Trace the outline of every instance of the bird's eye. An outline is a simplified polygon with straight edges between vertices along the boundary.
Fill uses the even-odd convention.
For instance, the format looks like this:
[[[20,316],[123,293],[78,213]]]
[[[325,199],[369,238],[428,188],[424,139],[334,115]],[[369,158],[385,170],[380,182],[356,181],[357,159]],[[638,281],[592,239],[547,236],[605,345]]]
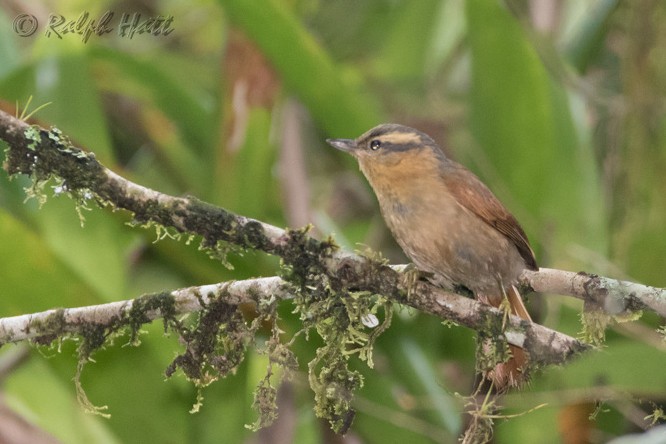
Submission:
[[[380,140],[375,139],[370,142],[370,149],[374,151],[378,150],[381,146],[381,144]]]

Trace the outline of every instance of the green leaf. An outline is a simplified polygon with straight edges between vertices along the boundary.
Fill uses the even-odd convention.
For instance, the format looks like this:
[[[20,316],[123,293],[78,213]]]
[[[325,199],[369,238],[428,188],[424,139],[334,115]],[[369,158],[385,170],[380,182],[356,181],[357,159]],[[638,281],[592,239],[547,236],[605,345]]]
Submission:
[[[633,394],[638,397],[645,396],[655,397],[666,396],[666,374],[663,370],[666,366],[666,353],[644,343],[627,340],[621,340],[616,342],[607,343],[603,351],[595,352],[589,352],[562,368],[556,367],[550,368],[544,371],[544,375],[535,382],[534,389],[540,391],[571,389],[592,390],[596,387],[613,387],[618,393]]]
[[[52,103],[38,113],[37,118],[56,126],[84,148],[94,151],[97,157],[108,165],[112,165],[114,158],[111,147],[111,142],[101,104],[90,70],[87,54],[81,50],[60,50],[56,48],[19,70],[15,71],[0,83],[0,94],[6,98],[19,101],[19,105],[24,104],[30,96],[34,96],[32,102],[35,107],[48,102]]]
[[[214,123],[214,116],[203,92],[198,90],[192,85],[188,86],[184,81],[178,81],[160,65],[159,58],[144,58],[105,47],[98,46],[93,48],[90,55],[97,61],[102,61],[110,64],[111,69],[119,73],[121,78],[116,79],[108,78],[105,82],[117,89],[127,87],[127,82],[134,82],[139,85],[141,90],[140,94],[152,100],[155,105],[166,114],[182,134],[184,139],[198,155],[206,155],[215,135],[210,129]]]
[[[226,442],[246,442],[253,434],[244,427],[256,418],[255,413],[251,411],[252,393],[258,381],[250,378],[248,369],[255,357],[250,351],[236,373],[205,388],[203,393],[204,397],[203,405],[197,414],[189,414],[191,427],[190,431],[192,442],[207,444],[219,443],[221,439]]]
[[[99,159],[108,165],[112,165],[114,158],[109,134],[99,95],[92,74],[87,53],[79,48],[73,49],[56,46],[48,51],[44,56],[37,58],[29,70],[30,76],[27,91],[9,91],[9,97],[15,97],[22,104],[30,95],[34,95],[33,103],[36,107],[47,102],[52,103],[37,114],[39,118],[56,126],[84,148],[94,152]],[[0,89],[6,91],[12,88],[4,86],[4,81]]]
[[[2,272],[0,280],[0,311],[5,315],[16,315],[63,306],[77,306],[88,305],[97,301],[87,285],[58,260],[45,246],[43,240],[21,222],[0,208],[0,243],[4,252],[0,257],[0,268]]]
[[[95,291],[97,296],[106,301],[120,300],[128,297],[125,293],[128,269],[126,261],[128,257],[129,249],[140,234],[136,232],[132,233],[119,218],[114,217],[109,211],[98,208],[93,202],[89,211],[80,207],[79,211],[85,219],[83,226],[75,208],[77,204],[66,196],[50,198],[35,217],[44,241],[55,255]]]
[[[417,79],[422,77],[430,58],[430,50],[435,32],[434,24],[438,24],[438,10],[448,3],[437,0],[423,0],[416,2],[401,2],[392,16],[392,20],[388,21],[386,28],[391,31],[384,34],[386,42],[378,69],[386,76],[397,79]]]
[[[435,372],[433,363],[427,356],[422,347],[418,344],[406,338],[405,338],[398,344],[411,369],[414,378],[412,383],[420,386],[419,392],[427,393],[433,405],[433,414],[437,417],[438,423],[442,424],[446,429],[454,435],[458,435],[462,427],[459,407],[454,400],[442,387]]]
[[[59,441],[73,444],[86,443],[112,444],[121,442],[112,432],[109,422],[99,417],[84,412],[78,405],[71,382],[60,378],[47,364],[42,355],[34,352],[34,357],[25,365],[11,374],[3,385],[3,397],[8,406],[36,425],[56,437]]]
[[[271,123],[271,115],[265,108],[254,108],[248,111],[248,120],[242,144],[237,150],[225,149],[222,154],[223,158],[218,162],[219,166],[215,176],[217,180],[211,193],[215,196],[215,201],[237,213],[256,218],[261,218],[280,210],[278,196],[276,192],[278,186],[275,182],[275,177],[269,173],[275,161],[276,150],[270,139]]]
[[[570,101],[562,86],[553,82],[534,49],[527,40],[518,22],[499,3],[480,0],[467,0],[467,13],[472,62],[471,120],[474,134],[491,164],[511,191],[513,198],[500,195],[510,208],[525,208],[536,220],[529,220],[526,212],[514,211],[519,220],[523,220],[528,232],[537,233],[537,226],[549,228],[543,235],[551,242],[548,246],[553,256],[564,260],[569,243],[575,241],[595,251],[603,252],[606,247],[603,201],[599,179],[591,147],[576,131],[573,121]]]
[[[609,28],[609,22],[611,17],[616,10],[619,4],[619,0],[599,0],[594,7],[590,9],[565,46],[564,52],[566,57],[579,73],[585,72],[589,64],[593,62],[594,58],[604,46],[605,38]]]
[[[19,63],[19,51],[16,46],[16,42],[15,35],[12,31],[12,25],[10,22],[11,18],[6,15],[4,10],[0,10],[0,59],[2,62],[0,65],[0,79],[12,71]]]
[[[272,0],[263,1],[260,6],[256,3],[243,0],[219,0],[233,22],[245,31],[258,45],[280,74],[290,91],[294,92],[308,108],[319,124],[330,134],[347,134],[358,135],[375,125],[385,120],[374,98],[365,92],[361,81],[355,76],[337,69],[328,54],[304,28],[290,12],[283,2]]]

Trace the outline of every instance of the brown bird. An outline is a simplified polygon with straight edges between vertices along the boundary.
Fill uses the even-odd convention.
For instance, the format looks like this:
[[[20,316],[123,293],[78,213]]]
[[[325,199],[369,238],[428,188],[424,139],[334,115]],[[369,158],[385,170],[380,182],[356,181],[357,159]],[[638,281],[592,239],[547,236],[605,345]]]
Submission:
[[[514,284],[524,269],[537,270],[536,260],[525,233],[517,221],[478,177],[461,165],[448,158],[432,138],[420,131],[399,124],[382,124],[370,130],[356,139],[327,139],[329,145],[353,155],[377,196],[384,219],[399,245],[419,269],[431,273],[440,280],[463,286],[471,291],[479,301],[498,308],[506,298],[513,314],[527,320],[531,319]],[[527,361],[525,350],[511,345],[512,358],[487,372],[486,376],[498,391],[517,385],[524,379],[523,371]]]

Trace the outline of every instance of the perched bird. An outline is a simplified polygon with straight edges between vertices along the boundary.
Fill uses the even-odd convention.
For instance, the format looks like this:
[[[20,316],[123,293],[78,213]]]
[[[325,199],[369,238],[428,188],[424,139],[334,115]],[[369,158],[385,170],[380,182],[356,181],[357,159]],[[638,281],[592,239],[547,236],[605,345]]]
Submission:
[[[327,139],[329,144],[354,156],[377,197],[383,217],[397,242],[418,268],[450,283],[465,286],[480,301],[499,308],[507,299],[512,313],[526,320],[531,320],[515,284],[523,269],[538,270],[536,260],[525,233],[517,221],[480,179],[463,166],[448,158],[431,137],[415,129],[397,124],[382,124],[370,130],[356,139]],[[511,345],[512,358],[487,372],[486,376],[498,391],[517,385],[524,379],[523,371],[527,358],[524,350]]]

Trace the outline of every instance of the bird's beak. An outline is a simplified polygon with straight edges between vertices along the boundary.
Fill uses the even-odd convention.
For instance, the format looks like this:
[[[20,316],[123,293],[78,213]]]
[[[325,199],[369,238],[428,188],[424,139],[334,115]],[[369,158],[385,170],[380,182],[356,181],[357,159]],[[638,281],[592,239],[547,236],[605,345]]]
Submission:
[[[326,142],[335,148],[342,151],[347,152],[354,155],[356,148],[356,141],[352,139],[327,139]]]

